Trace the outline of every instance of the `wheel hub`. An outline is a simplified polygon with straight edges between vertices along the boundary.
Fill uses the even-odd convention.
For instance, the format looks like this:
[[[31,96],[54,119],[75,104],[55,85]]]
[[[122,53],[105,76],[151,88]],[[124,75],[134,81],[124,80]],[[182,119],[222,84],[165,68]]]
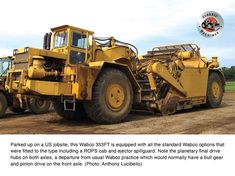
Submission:
[[[35,105],[39,107],[43,106],[44,102],[44,100],[40,99],[36,99],[35,104],[37,104]]]
[[[212,94],[215,99],[218,99],[220,96],[220,87],[218,83],[217,82],[213,82],[212,85]]]
[[[114,110],[112,111],[117,111],[121,109],[123,107],[125,98],[124,90],[122,86],[118,84],[113,84],[109,86],[108,86],[106,94],[106,101],[110,109]]]

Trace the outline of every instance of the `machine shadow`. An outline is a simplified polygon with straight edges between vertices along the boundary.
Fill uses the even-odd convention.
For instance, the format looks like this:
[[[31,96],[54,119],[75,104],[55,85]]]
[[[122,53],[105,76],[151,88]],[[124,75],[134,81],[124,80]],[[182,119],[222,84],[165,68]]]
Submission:
[[[37,115],[39,116],[43,114],[36,114],[35,114],[29,111],[25,111],[27,112],[17,113],[11,112],[7,112],[5,117],[1,118],[2,119],[15,119],[24,117],[28,117],[34,115],[36,116]],[[50,110],[46,113],[51,113],[55,111],[51,109],[52,110]]]
[[[71,126],[83,126],[92,127],[105,125],[109,126],[116,125],[118,124],[98,124],[88,118],[81,118],[80,120],[76,121],[69,121],[62,118],[58,119],[48,120],[47,123],[54,124],[64,125]],[[125,121],[120,124],[130,123],[129,122],[144,120],[148,119],[159,118],[164,117],[159,113],[155,113],[155,114],[145,111],[132,111],[128,116]],[[171,118],[171,116],[177,117],[174,115],[186,114],[188,113],[199,112],[201,111],[206,113],[209,110],[211,110],[211,108],[208,108],[200,106],[196,106],[190,109],[184,110],[179,111],[174,114],[166,116],[167,117]],[[226,108],[224,107],[232,106],[226,103],[222,103],[220,107],[216,109]]]

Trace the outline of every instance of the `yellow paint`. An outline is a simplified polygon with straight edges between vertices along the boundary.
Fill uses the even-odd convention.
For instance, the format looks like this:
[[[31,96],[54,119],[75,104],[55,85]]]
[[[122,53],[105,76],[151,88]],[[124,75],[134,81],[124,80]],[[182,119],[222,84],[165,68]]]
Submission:
[[[92,68],[101,68],[103,66],[104,62],[105,61],[97,61],[93,62],[89,62],[89,67]]]
[[[137,79],[145,78],[150,86],[151,95],[157,93],[162,84],[168,83],[170,89],[164,100],[155,101],[158,95],[153,96],[149,106],[158,110],[166,103],[173,98],[177,97],[187,101],[192,100],[192,104],[185,105],[189,108],[193,104],[200,104],[205,102],[206,97],[209,69],[217,68],[219,65],[216,56],[209,62],[206,57],[201,57],[197,46],[191,50],[182,51],[175,45],[156,47],[146,55],[140,56],[136,58],[136,53],[132,51],[129,47],[118,44],[115,39],[111,36],[109,43],[104,47],[100,45],[95,40],[93,36],[94,32],[92,31],[67,25],[52,28],[52,48],[49,50],[39,49],[28,47],[15,50],[14,61],[14,65],[7,75],[6,88],[10,93],[15,92],[19,94],[40,94],[52,97],[63,95],[74,96],[78,100],[92,100],[93,85],[104,68],[111,67],[120,70],[125,74],[132,84],[134,96],[134,103],[141,103],[141,87]],[[124,101],[126,97],[124,88],[118,84],[111,84],[104,93],[105,99],[108,106],[114,111],[121,111]],[[171,55],[169,53],[161,57],[157,55],[150,55],[158,48],[162,49],[167,48],[172,52],[172,48],[177,51]],[[60,36],[57,34],[66,34],[66,39],[63,45],[55,46],[56,41],[55,36]],[[218,98],[218,86],[214,82],[212,86],[214,96]],[[74,33],[80,34],[80,38],[73,41]],[[162,80],[156,83],[155,78]],[[166,62],[162,62],[161,58],[167,60]],[[83,42],[80,47],[79,42]],[[72,63],[71,58],[75,59]]]
[[[172,86],[178,91],[182,94],[186,96],[187,92],[184,89],[177,81],[169,72],[165,66],[159,62],[157,62],[153,63],[154,64],[148,66],[148,68],[147,72],[153,73],[156,74],[162,78]]]
[[[178,52],[177,54],[179,58],[184,59],[190,59],[192,56],[192,52],[188,51],[180,51],[182,52]]]
[[[96,59],[96,61],[114,61],[121,58],[129,58],[130,54],[130,53],[129,49],[123,46],[111,46],[113,47],[106,48],[102,50],[98,50],[95,57]]]
[[[211,68],[218,68],[219,66],[219,64],[217,60],[217,57],[212,57],[212,58],[211,62],[210,62],[208,67]]]
[[[79,85],[76,81],[76,83],[72,83],[72,94],[76,96],[77,99],[80,99],[79,91],[80,93],[79,89]]]
[[[219,85],[218,82],[214,81],[212,83],[212,92],[213,98],[217,99],[221,96],[220,95],[221,90]]]
[[[24,88],[26,91],[35,92],[38,94],[54,96],[67,95],[71,95],[72,91],[72,87],[70,83],[56,82],[43,81],[33,80],[27,80]]]
[[[105,94],[106,94],[106,100],[107,104],[111,110],[112,109],[114,111],[118,111],[123,107],[125,100],[125,93],[124,89],[121,85],[117,84],[113,84],[109,85]]]
[[[156,82],[155,81],[152,73],[148,73],[147,76],[150,84],[151,90],[152,90],[156,91],[157,87],[156,86]]]
[[[195,97],[206,96],[207,89],[207,85],[209,70],[206,68],[196,69],[198,68],[185,68],[182,72],[179,80],[182,86],[187,93],[187,97],[190,98]]]

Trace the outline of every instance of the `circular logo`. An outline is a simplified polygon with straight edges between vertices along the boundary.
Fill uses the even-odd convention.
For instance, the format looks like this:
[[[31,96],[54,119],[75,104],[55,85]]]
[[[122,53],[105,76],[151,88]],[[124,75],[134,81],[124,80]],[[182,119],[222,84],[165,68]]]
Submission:
[[[218,13],[214,11],[208,11],[204,13],[200,16],[200,17],[197,22],[197,26],[199,33],[203,36],[208,38],[217,37],[222,31],[224,27],[224,22],[222,16]]]

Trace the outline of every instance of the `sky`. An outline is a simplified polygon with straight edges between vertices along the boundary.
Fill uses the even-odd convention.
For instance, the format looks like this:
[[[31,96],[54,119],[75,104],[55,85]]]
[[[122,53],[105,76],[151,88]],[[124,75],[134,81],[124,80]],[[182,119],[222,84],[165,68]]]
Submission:
[[[133,44],[139,49],[139,53],[142,54],[156,46],[162,45],[186,43],[196,43],[201,49],[201,54],[209,58],[213,56],[218,56],[221,67],[229,67],[235,64],[235,0],[169,0],[99,0],[43,0],[38,1],[26,0],[8,0],[1,2],[0,17],[1,15],[0,28],[0,56],[7,55],[11,55],[13,49],[28,46],[42,48],[42,41],[45,32],[49,32],[50,28],[66,24],[91,30],[95,32],[95,36],[102,37],[109,36],[113,36],[117,39],[123,41]],[[220,36],[213,38],[204,38],[197,30],[196,24],[200,15],[206,11],[215,11],[221,14],[224,20],[224,28]]]

